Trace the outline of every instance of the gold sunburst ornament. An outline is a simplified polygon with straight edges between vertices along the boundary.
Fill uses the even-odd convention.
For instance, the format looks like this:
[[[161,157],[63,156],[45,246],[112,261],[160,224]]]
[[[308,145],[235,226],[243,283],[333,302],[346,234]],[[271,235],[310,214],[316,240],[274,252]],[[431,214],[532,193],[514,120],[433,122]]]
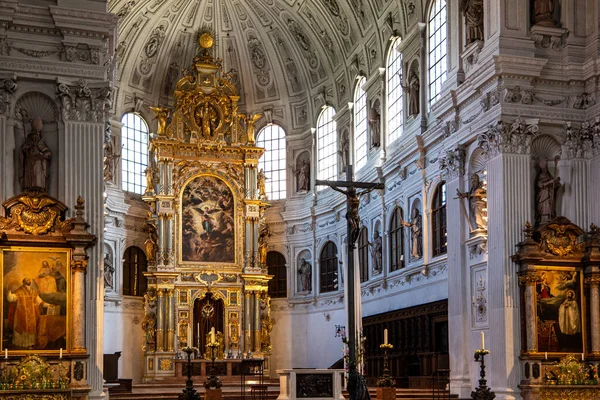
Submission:
[[[211,48],[214,44],[214,40],[211,34],[210,34],[206,32],[200,35],[198,41],[201,48],[207,49]]]

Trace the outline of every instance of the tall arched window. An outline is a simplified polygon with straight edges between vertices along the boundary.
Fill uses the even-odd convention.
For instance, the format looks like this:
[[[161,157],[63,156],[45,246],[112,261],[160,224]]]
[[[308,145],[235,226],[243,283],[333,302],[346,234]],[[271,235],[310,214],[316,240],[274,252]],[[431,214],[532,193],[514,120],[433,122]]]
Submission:
[[[321,252],[319,260],[320,268],[320,292],[322,293],[334,291],[338,290],[338,266],[337,247],[333,242],[328,241]]]
[[[278,125],[267,125],[258,133],[257,146],[265,148],[265,152],[259,161],[259,168],[263,169],[267,178],[266,183],[266,192],[270,200],[277,200],[286,198],[286,154],[285,131]]]
[[[283,298],[287,297],[287,274],[286,261],[284,255],[276,251],[269,251],[267,255],[266,263],[268,268],[268,274],[273,276],[268,285],[268,292],[271,298]]]
[[[403,212],[400,207],[396,207],[390,221],[389,239],[390,247],[390,271],[395,271],[404,267],[404,228],[402,223],[403,219]]]
[[[429,51],[429,106],[433,105],[440,97],[442,85],[446,79],[447,73],[447,25],[446,0],[435,0],[432,5],[429,15],[429,43],[428,47]]]
[[[434,193],[431,217],[432,215],[432,229],[433,257],[437,256],[447,252],[447,234],[446,211],[446,187],[445,182],[441,182],[437,187]]]
[[[337,165],[338,153],[337,144],[336,123],[333,119],[335,115],[335,111],[331,106],[326,106],[321,113],[317,121],[317,150],[318,152],[317,179],[325,180],[337,178]]]
[[[147,261],[145,253],[140,248],[135,246],[126,248],[123,259],[123,295],[138,296],[143,296],[147,289],[147,279],[143,273],[147,271]]]
[[[121,122],[123,126],[121,130],[122,152],[122,189],[126,191],[143,194],[146,188],[145,171],[148,165],[148,127],[146,122],[140,115],[133,113],[127,113],[122,116]]]
[[[360,231],[358,242],[358,248],[360,271],[360,283],[368,281],[369,277],[369,264],[368,260],[369,250],[368,231],[366,227],[362,227]]]
[[[367,145],[367,94],[362,87],[366,81],[366,77],[360,77],[355,90],[354,101],[354,116],[355,160],[355,166],[357,171],[365,165],[367,160],[367,154],[368,150]]]
[[[387,102],[388,108],[387,112],[388,122],[388,145],[401,136],[403,131],[403,98],[402,75],[402,55],[400,51],[396,49],[400,43],[400,37],[394,39],[390,47],[387,59]]]

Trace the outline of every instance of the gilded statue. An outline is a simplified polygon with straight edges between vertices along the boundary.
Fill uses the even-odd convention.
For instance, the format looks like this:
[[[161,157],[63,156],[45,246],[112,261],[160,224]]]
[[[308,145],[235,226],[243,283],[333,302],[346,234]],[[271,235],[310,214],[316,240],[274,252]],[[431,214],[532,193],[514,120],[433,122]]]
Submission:
[[[266,187],[266,180],[267,178],[265,173],[263,169],[261,168],[257,175],[257,183],[259,198],[261,199],[265,199],[267,198]]]
[[[158,123],[157,132],[156,132],[158,136],[162,136],[166,135],[166,128],[167,120],[169,116],[169,109],[165,107],[148,107],[155,113],[155,117]]]
[[[144,226],[143,231],[147,233],[147,238],[145,242],[145,247],[148,265],[156,265],[157,261],[158,245],[158,233],[155,221],[150,212],[149,211],[148,217]]]
[[[147,183],[146,186],[145,195],[151,195],[155,194],[155,184],[154,180],[155,176],[155,172],[157,172],[156,168],[150,167],[150,166],[145,169],[145,175]]]
[[[232,349],[237,349],[239,346],[239,341],[240,337],[239,334],[239,323],[237,320],[233,320],[230,324],[230,333],[231,331],[229,347]]]
[[[478,173],[473,173],[471,177],[471,186],[469,192],[461,192],[457,190],[458,197],[461,199],[468,199],[471,219],[475,222],[474,230],[487,230],[487,192],[483,183],[480,179]]]
[[[273,321],[267,312],[261,315],[261,351],[266,352],[271,351],[272,347],[270,338],[270,334],[273,328]]]
[[[545,224],[556,217],[556,194],[561,185],[559,177],[554,178],[549,171],[547,161],[543,159],[539,162],[540,170],[535,182],[536,190],[536,220],[539,225]],[[557,159],[555,159],[555,171],[556,167]]]
[[[419,211],[417,207],[413,207],[411,221],[407,222],[403,220],[400,222],[405,226],[411,228],[411,259],[419,259],[423,256],[422,241],[422,218]]]
[[[267,238],[271,236],[271,235],[267,222],[261,222],[259,229],[258,249],[259,259],[259,267],[266,267],[267,257]]]
[[[151,311],[152,312],[147,313],[141,325],[144,332],[144,344],[142,348],[143,351],[155,351],[156,347],[156,327],[157,319],[155,313]]]
[[[248,144],[254,144],[256,140],[255,135],[255,124],[262,116],[262,114],[258,113],[251,113],[253,114],[249,114],[246,118],[247,128],[247,132]]]
[[[21,183],[21,187],[22,191],[33,188],[38,188],[47,191],[49,183],[49,167],[52,154],[49,148],[44,141],[41,135],[43,127],[43,123],[41,117],[36,117],[31,124],[31,131],[27,136],[20,149]]]
[[[462,0],[460,6],[462,12],[465,19],[466,28],[467,44],[484,39],[483,26],[483,13],[484,11],[483,0]]]

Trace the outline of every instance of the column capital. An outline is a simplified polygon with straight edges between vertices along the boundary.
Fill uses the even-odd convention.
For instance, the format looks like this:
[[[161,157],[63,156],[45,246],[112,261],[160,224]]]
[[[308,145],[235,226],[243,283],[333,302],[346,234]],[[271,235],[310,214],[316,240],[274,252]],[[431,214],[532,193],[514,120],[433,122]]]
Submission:
[[[458,178],[464,174],[465,158],[466,153],[463,145],[457,145],[450,149],[443,151],[440,155],[439,167],[445,177],[452,179]]]
[[[600,284],[600,273],[593,273],[592,275],[585,277],[584,282],[585,285],[589,287],[594,286],[599,286]]]
[[[513,123],[509,123],[502,121],[498,121],[494,124],[490,125],[486,131],[478,136],[478,145],[484,152],[489,159],[493,158],[501,154],[529,154],[532,140],[537,134],[539,130],[538,123],[539,119],[530,119],[524,120],[517,116]]]
[[[529,271],[525,273],[520,275],[519,276],[519,285],[522,286],[534,286],[536,283],[536,273],[533,271]]]
[[[569,159],[578,159],[591,158],[600,155],[600,116],[595,118],[593,122],[584,121],[579,129],[573,128],[571,122],[566,122],[563,146],[567,153]]]

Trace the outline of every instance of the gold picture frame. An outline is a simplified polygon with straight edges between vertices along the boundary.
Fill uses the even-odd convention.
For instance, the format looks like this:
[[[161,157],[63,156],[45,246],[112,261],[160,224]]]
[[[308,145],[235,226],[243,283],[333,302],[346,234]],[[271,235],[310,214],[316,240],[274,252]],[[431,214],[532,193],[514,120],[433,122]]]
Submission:
[[[71,347],[71,261],[72,249],[63,248],[5,246],[0,248],[0,283],[2,290],[0,305],[3,317],[0,321],[0,349],[2,353],[6,348],[11,354],[22,355],[31,354],[46,355],[69,354]]]

